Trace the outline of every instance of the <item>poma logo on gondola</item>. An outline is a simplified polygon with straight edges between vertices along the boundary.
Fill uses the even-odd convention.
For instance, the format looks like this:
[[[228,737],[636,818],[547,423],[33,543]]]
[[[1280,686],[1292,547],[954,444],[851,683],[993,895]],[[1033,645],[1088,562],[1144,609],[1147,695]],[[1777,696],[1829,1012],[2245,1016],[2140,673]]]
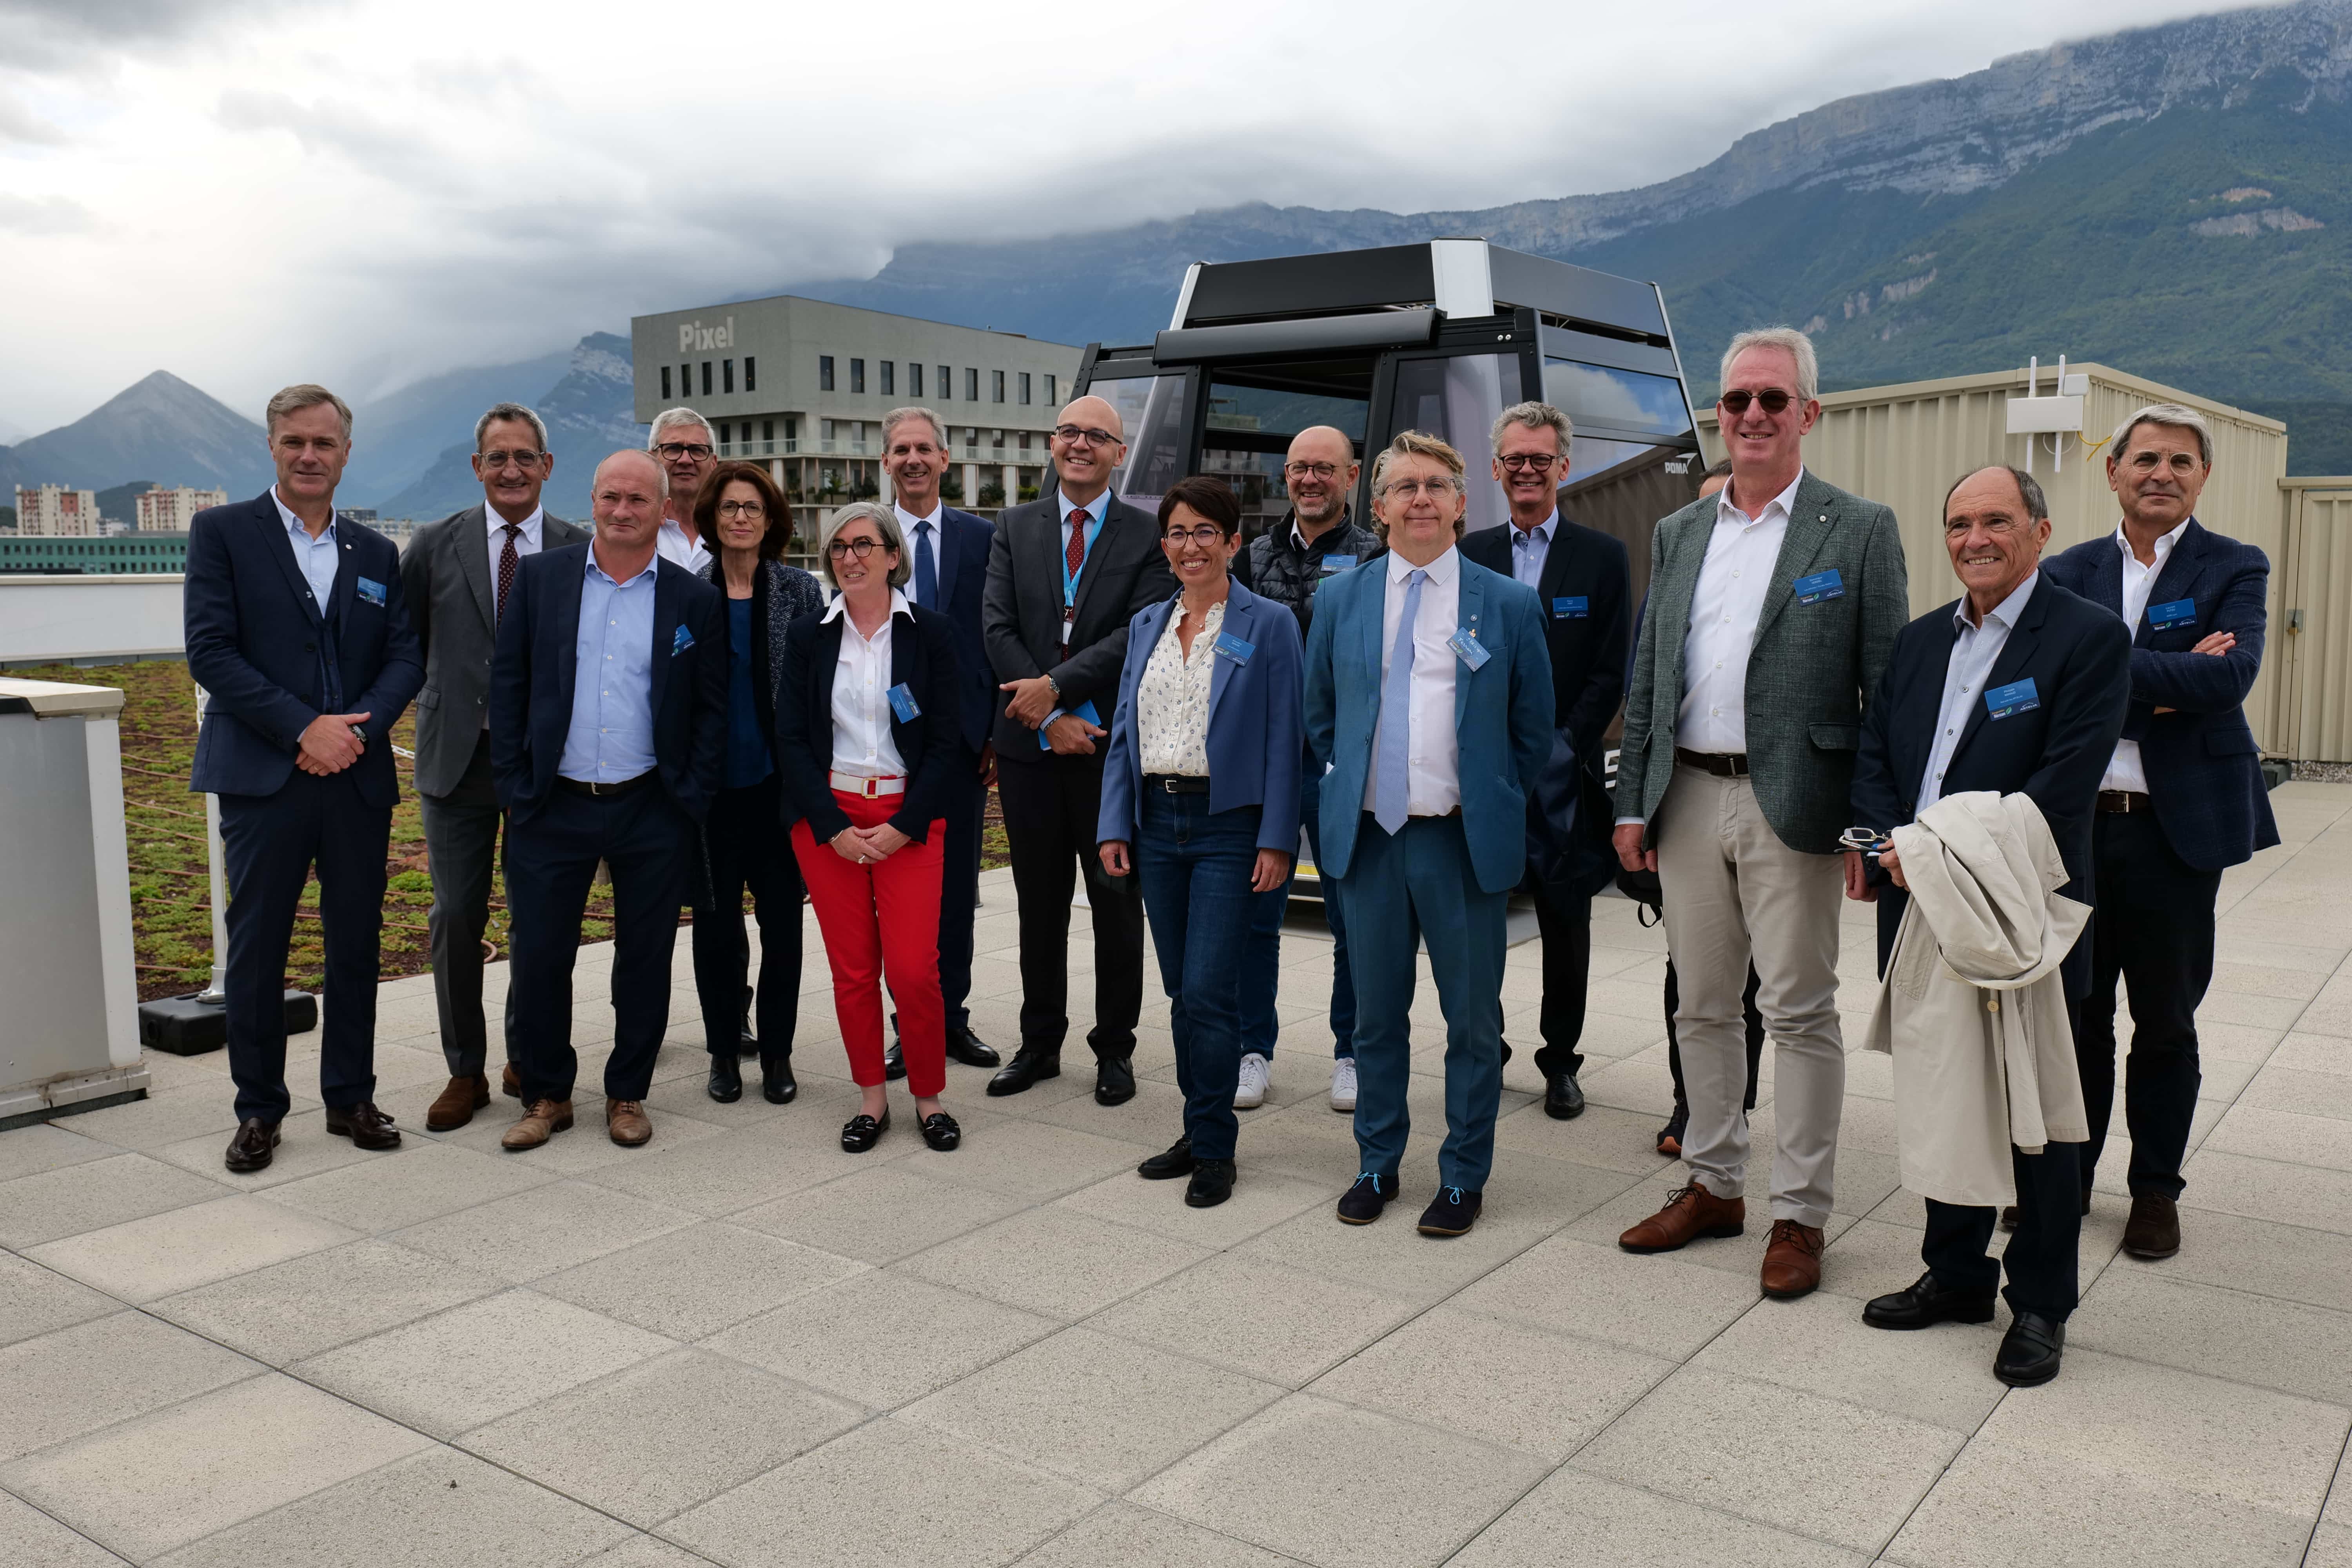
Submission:
[[[734,321],[730,314],[720,325],[706,326],[699,320],[679,325],[679,353],[732,348],[735,344]]]

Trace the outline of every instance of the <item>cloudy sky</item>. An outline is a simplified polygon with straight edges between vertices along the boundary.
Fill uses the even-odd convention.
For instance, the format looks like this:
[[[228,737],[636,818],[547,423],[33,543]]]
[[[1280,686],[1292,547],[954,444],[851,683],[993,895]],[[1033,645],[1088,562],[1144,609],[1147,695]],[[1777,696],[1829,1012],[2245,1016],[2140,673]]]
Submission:
[[[165,367],[242,407],[291,379],[322,378],[363,398],[434,371],[536,355],[646,311],[878,268],[898,242],[1102,227],[1244,200],[1414,211],[1627,188],[1703,164],[1745,132],[1849,94],[1977,70],[2001,55],[2221,6],[2187,0],[1750,0],[1747,5],[1251,0],[1249,5],[760,4],[719,0],[674,8],[591,0],[0,0],[0,439],[71,420],[149,371]]]

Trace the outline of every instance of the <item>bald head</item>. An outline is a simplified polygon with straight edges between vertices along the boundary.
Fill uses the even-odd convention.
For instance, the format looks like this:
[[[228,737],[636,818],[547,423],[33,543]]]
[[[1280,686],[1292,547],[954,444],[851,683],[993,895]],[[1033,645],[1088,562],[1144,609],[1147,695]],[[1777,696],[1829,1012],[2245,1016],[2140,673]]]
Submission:
[[[1076,505],[1087,505],[1104,494],[1112,475],[1126,454],[1122,422],[1117,409],[1108,400],[1090,395],[1075,399],[1063,408],[1050,440],[1050,451],[1063,494]]]
[[[596,556],[608,574],[623,580],[641,570],[655,552],[668,486],[664,468],[652,454],[635,449],[614,452],[598,465],[591,489]]]
[[[1304,538],[1309,541],[1344,518],[1349,499],[1356,483],[1359,468],[1352,442],[1342,431],[1328,426],[1313,426],[1300,431],[1291,441],[1286,457],[1285,478],[1296,521]]]

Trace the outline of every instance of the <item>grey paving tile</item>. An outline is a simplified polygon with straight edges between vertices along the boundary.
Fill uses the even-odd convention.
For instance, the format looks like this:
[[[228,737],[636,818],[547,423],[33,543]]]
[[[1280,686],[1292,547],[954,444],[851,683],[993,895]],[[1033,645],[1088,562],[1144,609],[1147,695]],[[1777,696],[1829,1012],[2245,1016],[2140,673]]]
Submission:
[[[758,1232],[719,1222],[706,1222],[668,1233],[534,1282],[534,1289],[680,1341],[700,1340],[732,1323],[765,1312],[790,1299],[863,1270],[867,1265]]]
[[[875,1408],[891,1407],[934,1390],[1060,1328],[1057,1321],[913,1279],[893,1269],[852,1276],[705,1340],[703,1346]]]
[[[1640,1257],[1560,1237],[1541,1244],[1497,1268],[1456,1297],[1451,1304],[1552,1330],[1612,1342],[1652,1355],[1678,1360],[1694,1352],[1759,1300],[1754,1281],[1684,1261],[1675,1256]]]
[[[1334,1568],[1382,1568],[1443,1562],[1539,1479],[1546,1466],[1530,1457],[1486,1446],[1386,1415],[1305,1394],[1294,1394],[1139,1488],[1131,1500],[1269,1549]],[[1447,1479],[1442,1489],[1428,1484],[1438,1474]]]
[[[19,1249],[226,1195],[226,1186],[139,1153],[114,1153],[110,1157],[50,1169],[0,1183],[0,1246]]]
[[[632,1150],[614,1144],[605,1131],[604,1103],[596,1087],[598,1079],[588,1071],[584,1050],[582,1075],[575,1095],[575,1125],[537,1149],[520,1152],[504,1151],[499,1141],[520,1115],[517,1103],[501,1097],[464,1129],[438,1136],[439,1142],[523,1164],[533,1170],[555,1176],[574,1176],[617,1163],[646,1161],[694,1142],[720,1136],[724,1130],[710,1122],[677,1114],[656,1114],[652,1117],[653,1135],[648,1144]]]
[[[227,1136],[220,1131],[208,1131],[149,1151],[155,1158],[218,1181],[236,1191],[259,1192],[328,1171],[383,1163],[398,1151],[373,1152],[358,1149],[350,1140],[326,1132],[323,1107],[290,1112],[280,1124],[281,1140],[268,1166],[257,1173],[230,1173],[222,1163]],[[422,1140],[412,1130],[404,1134],[403,1147],[415,1147]]]
[[[1023,1568],[1097,1568],[1113,1563],[1124,1568],[1282,1568],[1293,1561],[1166,1515],[1115,1500],[1084,1518],[1020,1561]]]
[[[1099,1495],[1053,1478],[1006,1464],[895,1419],[884,1418],[865,1426],[673,1520],[661,1531],[666,1537],[737,1568],[898,1568],[915,1562],[947,1568],[1008,1563],[1094,1507]]]
[[[394,1232],[390,1238],[403,1246],[486,1272],[513,1283],[523,1283],[694,1223],[698,1216],[688,1211],[648,1202],[581,1181],[564,1180],[520,1192]]]
[[[36,1260],[130,1302],[142,1302],[228,1278],[353,1239],[354,1232],[256,1196],[237,1194],[42,1245],[28,1252]]]
[[[38,1122],[0,1132],[0,1183],[119,1154],[121,1151],[114,1145],[74,1132],[68,1125],[54,1122]]]
[[[497,1564],[500,1568],[562,1568],[629,1535],[628,1527],[460,1451],[436,1444],[418,1453],[197,1542],[162,1560],[162,1568],[445,1568],[456,1564]]]
[[[465,1436],[460,1446],[552,1489],[644,1529],[761,1474],[849,1428],[865,1414],[856,1406],[811,1392],[740,1361],[686,1348],[612,1373],[561,1396],[530,1406]]]
[[[2352,1076],[2352,1040],[2337,1036],[2299,1031],[2287,1033],[2267,1063],[2295,1071]],[[2204,1032],[2200,1027],[2200,1058],[2203,1054]]]
[[[2352,1527],[2322,1522],[2315,1531],[2307,1554],[2303,1561],[2303,1568],[2352,1568]]]
[[[1207,1256],[1207,1249],[1053,1207],[1025,1211],[908,1259],[893,1270],[985,1296],[1028,1311],[1070,1319],[1082,1318]]]
[[[1425,1304],[1452,1294],[1536,1241],[1547,1230],[1546,1216],[1526,1215],[1516,1225],[1481,1223],[1467,1236],[1451,1238],[1422,1237],[1414,1228],[1415,1218],[1431,1195],[1431,1189],[1408,1179],[1382,1218],[1370,1226],[1348,1226],[1337,1220],[1331,1203],[1318,1205],[1235,1247],[1237,1254],[1356,1283]],[[1333,1204],[1345,1187],[1344,1178],[1328,1194]],[[1594,1176],[1613,1180],[1610,1173],[1593,1171]]]
[[[1571,1461],[1572,1468],[1737,1513],[1792,1531],[1825,1537],[1856,1551],[1874,1552],[1884,1545],[1966,1440],[1957,1432],[1837,1401],[1686,1367],[1618,1420]],[[1803,1467],[1790,1467],[1786,1455],[1807,1455]]]
[[[1675,1363],[1604,1343],[1442,1306],[1408,1322],[1344,1362],[1308,1387],[1308,1393],[1442,1426],[1557,1464],[1669,1373]]]
[[[736,1129],[666,1152],[649,1152],[644,1159],[603,1164],[586,1173],[586,1180],[664,1205],[708,1215],[732,1214],[856,1172],[860,1157],[845,1154],[838,1146],[837,1129],[848,1112],[835,1116],[796,1100],[788,1120],[771,1121],[754,1128]],[[896,1158],[898,1153],[887,1140],[866,1161]]]
[[[1203,1247],[1230,1247],[1311,1207],[1320,1207],[1330,1200],[1325,1187],[1241,1165],[1232,1197],[1209,1210],[1188,1208],[1182,1201],[1186,1184],[1183,1180],[1147,1181],[1129,1169],[1057,1199],[1054,1206],[1144,1229]]]
[[[76,1115],[76,1132],[126,1149],[153,1152],[199,1134],[218,1133],[223,1149],[237,1123],[233,1086],[225,1080],[151,1093],[144,1099]],[[305,1099],[303,1089],[289,1065],[289,1081],[296,1110],[316,1106],[316,1099]]]
[[[875,1264],[888,1263],[986,1225],[1026,1205],[1027,1201],[920,1174],[901,1161],[865,1168],[829,1183],[730,1215],[730,1222],[833,1253]]]
[[[30,1260],[12,1254],[0,1253],[0,1347],[117,1310],[121,1305],[113,1299]]]
[[[2110,1268],[2088,1292],[2069,1324],[2070,1343],[2346,1405],[2352,1405],[2352,1314],[2165,1276],[2154,1268]]]
[[[705,1568],[712,1561],[648,1535],[636,1535],[620,1545],[582,1562],[575,1568]]]
[[[920,1174],[1017,1197],[1039,1201],[1089,1184],[1123,1170],[1130,1171],[1145,1151],[1129,1141],[1032,1121],[1011,1121],[990,1130],[986,1137],[970,1139],[950,1157],[920,1163]]]
[[[426,1447],[426,1439],[380,1416],[274,1373],[231,1385],[139,1420],[40,1453],[0,1470],[0,1483],[115,1551],[142,1561]]]
[[[5,1545],[11,1568],[125,1568],[127,1561],[14,1497],[0,1492],[0,1542]]]
[[[2294,1112],[2306,1116],[2332,1118],[2340,1121],[2352,1120],[2352,1074],[2300,1070],[2273,1062],[2257,1070],[2236,1098],[2240,1107]],[[2209,1066],[2204,1071],[2208,1098],[2212,1073]]]
[[[296,1365],[297,1375],[444,1439],[673,1348],[674,1342],[532,1292],[511,1289],[325,1352]]]
[[[1669,1169],[1673,1163],[1654,1152],[1655,1133],[1665,1119],[1649,1112],[1589,1104],[1586,1112],[1572,1121],[1561,1121],[1547,1116],[1538,1103],[1528,1105],[1498,1121],[1496,1132],[1496,1149],[1508,1149],[1644,1177]]]
[[[271,1193],[272,1201],[331,1221],[363,1234],[385,1234],[553,1181],[554,1173],[521,1160],[497,1157],[446,1142],[415,1139],[394,1157],[316,1175],[281,1186]]]
[[[1224,1253],[1213,1256],[1136,1294],[1087,1321],[1088,1328],[1163,1348],[1289,1387],[1300,1386],[1393,1328],[1417,1310],[1414,1300],[1348,1281],[1309,1274],[1259,1258]]]
[[[2209,1209],[2352,1237],[2352,1173],[2215,1150],[2199,1150],[2182,1168],[2187,1188],[2181,1200],[2184,1208]],[[2101,1181],[2105,1183],[2116,1158],[2113,1141],[2102,1159]],[[2184,1237],[2191,1221],[2184,1219]]]
[[[1549,1476],[1450,1561],[1453,1568],[1525,1568],[1565,1563],[1611,1568],[1684,1568],[1701,1562],[1714,1568],[1860,1568],[1869,1557],[1683,1500],[1564,1468]]]
[[[2006,1391],[1990,1371],[2008,1315],[1990,1325],[1946,1325],[1917,1332],[1887,1331],[1865,1325],[1853,1300],[1818,1292],[1795,1301],[1764,1301],[1735,1321],[1688,1363],[1695,1369],[1730,1374],[1824,1395],[1969,1434],[1976,1429]]]
[[[0,1384],[9,1394],[0,1404],[0,1462],[261,1373],[260,1364],[185,1331],[134,1312],[117,1312],[0,1349]]]
[[[362,1238],[156,1300],[148,1310],[280,1368],[334,1347],[499,1291],[502,1282],[485,1275],[373,1238]]]
[[[1040,1468],[1109,1492],[1124,1491],[1283,1394],[1283,1388],[1078,1327],[1052,1336],[904,1408],[900,1418],[992,1449],[1019,1464]]]

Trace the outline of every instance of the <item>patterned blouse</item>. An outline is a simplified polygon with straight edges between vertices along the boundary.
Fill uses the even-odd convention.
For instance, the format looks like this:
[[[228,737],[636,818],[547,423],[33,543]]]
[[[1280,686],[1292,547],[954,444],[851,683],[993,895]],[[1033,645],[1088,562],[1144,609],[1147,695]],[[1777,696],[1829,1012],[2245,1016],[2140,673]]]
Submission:
[[[1185,613],[1180,598],[1151,653],[1139,685],[1136,702],[1139,746],[1142,773],[1206,777],[1209,773],[1206,748],[1206,731],[1215,657],[1214,647],[1226,606],[1223,601],[1212,607],[1193,638],[1190,658],[1184,656],[1177,631]]]

